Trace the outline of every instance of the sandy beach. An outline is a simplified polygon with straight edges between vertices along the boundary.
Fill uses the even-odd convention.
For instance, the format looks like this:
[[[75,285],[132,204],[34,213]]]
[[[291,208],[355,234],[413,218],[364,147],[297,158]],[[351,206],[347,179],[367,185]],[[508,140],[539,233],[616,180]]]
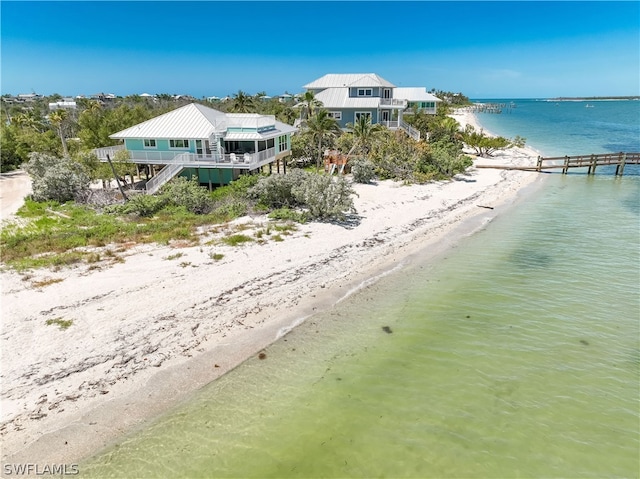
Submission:
[[[472,168],[452,181],[408,186],[388,181],[355,186],[358,224],[347,226],[323,223],[304,224],[282,241],[255,242],[235,247],[206,244],[208,237],[199,246],[128,245],[113,247],[121,261],[105,261],[95,269],[86,264],[58,271],[42,270],[19,273],[7,270],[0,271],[2,290],[1,433],[3,463],[69,464],[78,462],[181,401],[200,388],[264,349],[313,313],[330,307],[368,280],[403,265],[413,252],[429,250],[436,254],[457,241],[462,233],[470,231],[487,222],[516,200],[517,193],[539,177],[531,172]],[[506,165],[534,165],[538,154],[529,148],[515,148],[476,162]],[[249,235],[268,224],[266,216],[244,217],[226,226],[229,230],[241,228]],[[15,211],[3,205],[11,183],[2,181],[3,219]],[[457,114],[458,122],[476,124],[472,114]],[[71,325],[64,330],[46,320],[71,320]]]

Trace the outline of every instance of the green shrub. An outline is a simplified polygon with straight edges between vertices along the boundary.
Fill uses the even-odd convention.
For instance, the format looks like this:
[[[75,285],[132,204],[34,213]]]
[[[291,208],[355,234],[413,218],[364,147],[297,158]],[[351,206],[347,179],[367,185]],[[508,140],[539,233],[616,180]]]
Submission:
[[[177,206],[183,206],[189,211],[195,214],[206,214],[211,211],[213,203],[207,189],[200,186],[195,176],[191,180],[181,177],[177,177],[162,187],[160,196],[169,204]]]
[[[29,154],[29,161],[23,166],[32,179],[32,198],[36,201],[56,201],[62,203],[72,200],[89,189],[90,179],[83,166],[69,158],[60,159],[47,154],[34,152]]]
[[[297,203],[303,205],[308,211],[309,218],[315,219],[328,220],[337,219],[341,220],[345,218],[347,212],[355,212],[353,201],[351,196],[354,192],[350,184],[343,177],[335,178],[325,175],[309,174],[305,180],[292,188],[292,193]]]
[[[299,223],[307,223],[307,215],[303,212],[296,211],[285,207],[283,208],[277,209],[269,213],[268,217],[272,219],[281,220],[288,220],[293,221]]]
[[[229,221],[247,214],[250,207],[249,200],[242,198],[230,197],[215,204],[212,214],[220,221],[224,222]]]
[[[305,181],[308,176],[313,174],[299,169],[294,169],[283,175],[273,175],[266,177],[260,178],[256,185],[247,192],[252,199],[257,199],[259,203],[265,206],[273,208],[292,207],[299,206],[299,202],[292,192],[294,186]]]
[[[165,206],[166,202],[165,198],[152,195],[140,194],[131,197],[126,204],[120,206],[119,213],[128,214],[134,214],[143,217],[148,217],[152,216],[159,211]]]
[[[370,183],[375,177],[375,168],[374,164],[370,160],[358,158],[349,162],[353,176],[353,181],[357,183],[361,183],[366,184]]]

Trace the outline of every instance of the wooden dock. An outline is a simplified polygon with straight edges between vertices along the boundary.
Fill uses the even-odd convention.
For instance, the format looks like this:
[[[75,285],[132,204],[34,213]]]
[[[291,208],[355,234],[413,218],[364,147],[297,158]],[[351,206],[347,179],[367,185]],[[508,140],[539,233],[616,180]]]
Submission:
[[[539,156],[535,166],[484,165],[476,165],[476,168],[488,168],[514,170],[542,172],[553,169],[562,169],[562,174],[567,174],[570,169],[577,168],[587,168],[587,174],[595,174],[597,166],[616,166],[615,174],[620,176],[624,174],[625,165],[640,165],[640,153],[621,153],[608,153],[558,157],[543,157]]]

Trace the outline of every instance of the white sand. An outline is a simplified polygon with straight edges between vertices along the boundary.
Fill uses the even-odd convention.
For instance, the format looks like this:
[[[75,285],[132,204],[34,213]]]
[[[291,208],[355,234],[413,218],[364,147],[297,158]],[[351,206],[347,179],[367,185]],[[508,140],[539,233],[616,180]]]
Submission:
[[[31,180],[28,174],[21,170],[18,170],[0,174],[0,220],[11,217],[20,207],[23,203],[24,197],[31,193]]]
[[[351,227],[319,223],[302,225],[282,242],[250,243],[236,247],[203,244],[199,246],[131,246],[118,253],[125,262],[102,261],[98,270],[85,265],[59,271],[32,271],[28,275],[1,271],[2,291],[2,363],[1,425],[3,462],[70,463],[88,455],[185,398],[195,390],[251,357],[317,310],[328,307],[366,280],[401,264],[413,252],[426,248],[436,251],[452,243],[451,231],[466,219],[483,215],[486,222],[512,201],[520,189],[537,178],[536,173],[473,168],[456,181],[409,186],[386,181],[373,185],[356,185],[359,225]],[[500,153],[494,161],[498,164],[535,164],[536,153],[528,149],[515,149]],[[243,218],[228,227],[246,224],[248,236],[268,223],[265,217]],[[66,331],[45,322],[56,318],[73,321]],[[471,114],[455,116],[463,124],[474,119]],[[52,279],[61,281],[38,287],[37,282]],[[210,253],[221,253],[225,257],[215,262]]]

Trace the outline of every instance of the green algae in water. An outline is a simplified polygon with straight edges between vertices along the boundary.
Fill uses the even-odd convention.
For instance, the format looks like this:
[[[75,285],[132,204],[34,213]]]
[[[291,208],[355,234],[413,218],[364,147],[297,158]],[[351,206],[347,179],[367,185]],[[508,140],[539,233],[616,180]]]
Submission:
[[[423,262],[387,277],[304,324],[265,351],[269,360],[254,358],[203,390],[196,398],[100,456],[81,465],[82,477],[606,477],[637,477],[639,464],[638,419],[639,306],[637,295],[639,259],[637,219],[621,200],[639,192],[639,182],[632,180],[614,186],[606,181],[553,177],[535,201],[520,205],[511,215],[498,218],[440,263]],[[549,258],[530,267],[514,259],[514,251],[543,251]],[[579,199],[598,197],[586,215]]]

